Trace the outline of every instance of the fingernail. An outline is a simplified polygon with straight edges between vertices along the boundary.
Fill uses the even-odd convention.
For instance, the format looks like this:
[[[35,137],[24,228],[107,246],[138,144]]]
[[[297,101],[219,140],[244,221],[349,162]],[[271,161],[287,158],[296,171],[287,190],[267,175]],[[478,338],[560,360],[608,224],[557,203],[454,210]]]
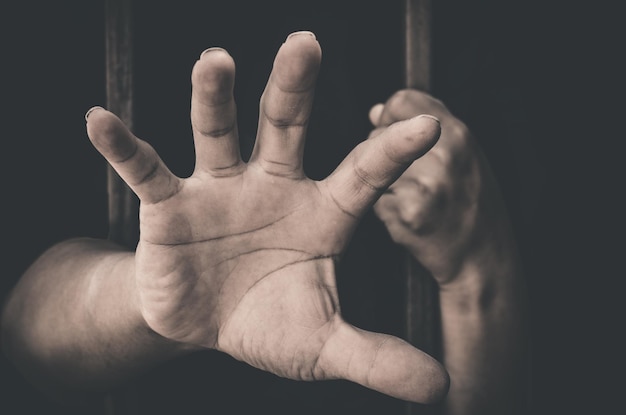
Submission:
[[[441,124],[440,120],[436,117],[428,114],[422,114],[418,117],[422,117],[429,118],[435,121],[439,124]]]
[[[287,40],[291,39],[292,37],[301,36],[309,36],[313,38],[314,39],[316,39],[316,37],[314,33],[310,31],[298,31],[290,34],[287,38]]]
[[[95,106],[91,108],[85,113],[85,121],[87,121],[90,114],[96,110],[103,110],[104,108],[100,106]]]
[[[226,50],[220,47],[212,47],[205,50],[201,53],[200,58],[201,59],[207,54],[210,52],[216,51],[220,51],[228,53]]]

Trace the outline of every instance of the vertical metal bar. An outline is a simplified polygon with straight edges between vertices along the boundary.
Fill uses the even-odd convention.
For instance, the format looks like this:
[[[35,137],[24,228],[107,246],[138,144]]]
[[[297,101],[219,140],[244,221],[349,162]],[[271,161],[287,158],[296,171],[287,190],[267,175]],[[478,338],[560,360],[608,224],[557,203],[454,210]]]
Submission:
[[[431,0],[404,0],[405,4],[405,72],[405,87],[419,89],[425,91],[430,91],[431,87]]]
[[[438,288],[433,278],[410,254],[406,253],[405,265],[406,291],[406,336],[408,341],[420,349],[437,358],[441,356],[440,329],[440,319],[438,299]],[[427,91],[431,91],[431,0],[404,0],[405,11],[405,64],[404,69],[405,81],[405,87]],[[419,414],[436,414],[438,407],[413,404],[407,404],[406,413],[410,415]]]
[[[132,130],[133,126],[133,58],[132,37],[131,0],[105,0],[105,13],[106,83],[107,108],[114,113]],[[138,199],[109,165],[107,176],[108,181],[109,239],[133,249],[138,239]]]
[[[134,122],[133,115],[133,48],[132,25],[132,0],[105,0],[106,99],[107,109],[114,113],[132,130]],[[117,243],[132,249],[136,246],[139,235],[139,221],[138,216],[139,204],[138,199],[112,168],[107,165],[107,179],[109,226],[109,239]],[[129,386],[119,390],[111,391],[105,398],[103,404],[103,411],[105,415],[131,415],[137,412],[136,395],[133,388]]]

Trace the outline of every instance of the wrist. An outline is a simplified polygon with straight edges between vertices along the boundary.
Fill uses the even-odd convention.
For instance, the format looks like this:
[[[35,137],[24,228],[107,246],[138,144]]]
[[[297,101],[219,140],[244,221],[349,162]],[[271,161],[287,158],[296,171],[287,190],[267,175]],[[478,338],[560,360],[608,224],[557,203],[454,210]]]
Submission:
[[[168,339],[156,332],[149,326],[144,317],[136,280],[135,253],[109,248],[96,264],[92,266],[92,272],[85,298],[85,306],[87,311],[85,315],[86,321],[85,327],[99,327],[98,331],[105,336],[114,336],[120,333],[126,333],[129,339],[134,338],[134,342],[153,346],[172,355],[176,355],[194,349],[188,345]]]
[[[440,278],[440,300],[453,310],[465,313],[495,311],[507,307],[507,303],[518,296],[521,292],[522,278],[521,268],[515,246],[511,240],[504,240],[500,245],[494,241],[482,245],[463,258],[455,273],[444,280]]]
[[[194,344],[186,343],[166,337],[159,333],[151,327],[145,317],[138,286],[136,278],[135,254],[120,261],[120,265],[130,277],[127,281],[128,304],[127,313],[129,323],[133,330],[145,339],[145,341],[168,351],[170,355],[174,356],[195,351],[203,350],[203,348]]]

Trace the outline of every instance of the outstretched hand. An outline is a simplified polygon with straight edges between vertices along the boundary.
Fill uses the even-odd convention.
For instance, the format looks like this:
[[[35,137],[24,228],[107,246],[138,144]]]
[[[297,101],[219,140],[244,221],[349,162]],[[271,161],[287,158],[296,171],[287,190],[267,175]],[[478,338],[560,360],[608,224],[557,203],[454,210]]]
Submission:
[[[87,126],[89,136],[96,148],[140,198],[140,238],[135,257],[135,276],[140,310],[147,324],[160,335],[182,343],[220,350],[252,365],[284,377],[303,380],[348,379],[400,399],[426,403],[440,400],[448,390],[448,375],[438,362],[397,337],[363,331],[346,323],[341,316],[335,280],[335,263],[345,248],[359,218],[414,160],[428,151],[439,139],[439,122],[427,115],[396,123],[358,145],[327,179],[315,182],[304,175],[302,163],[305,136],[322,49],[311,32],[299,32],[289,37],[279,50],[260,104],[259,125],[255,147],[247,164],[240,157],[233,92],[235,65],[228,52],[215,47],[204,52],[193,69],[191,115],[196,155],[196,168],[189,178],[179,178],[171,173],[150,145],[132,135],[116,116],[103,109],[89,111]]]

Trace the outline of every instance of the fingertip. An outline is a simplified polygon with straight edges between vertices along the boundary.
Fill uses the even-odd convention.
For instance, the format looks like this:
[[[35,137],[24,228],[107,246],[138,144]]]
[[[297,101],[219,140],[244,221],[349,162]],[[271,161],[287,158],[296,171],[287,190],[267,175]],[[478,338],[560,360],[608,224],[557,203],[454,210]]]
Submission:
[[[380,134],[383,139],[383,147],[388,157],[397,163],[402,164],[408,163],[413,161],[420,157],[432,148],[437,142],[441,132],[441,128],[439,120],[435,117],[428,115],[421,115],[413,118],[395,123],[388,127],[387,130]]]
[[[379,127],[380,119],[384,109],[384,104],[380,103],[379,103],[371,107],[368,116],[370,121],[375,127]]]
[[[98,136],[107,135],[112,135],[112,129],[116,129],[116,124],[121,122],[117,116],[104,108],[99,106],[96,106],[89,109],[85,115],[85,119],[87,124],[87,130],[89,137],[92,140]]]
[[[205,69],[221,71],[228,71],[234,69],[235,64],[234,60],[227,50],[220,47],[210,47],[202,52],[198,60],[195,65],[197,69]]]
[[[386,343],[378,352],[376,365],[372,367],[369,379],[373,384],[368,385],[382,392],[403,400],[424,404],[431,404],[439,402],[445,397],[448,391],[450,379],[447,371],[438,361],[427,354],[415,348],[401,339],[395,338]]]
[[[448,372],[438,361],[432,358],[432,365],[429,370],[427,369],[424,370],[424,377],[429,380],[424,384],[420,384],[419,389],[415,395],[418,399],[407,399],[415,402],[427,404],[434,404],[442,401],[448,393],[450,386],[450,377]]]
[[[316,36],[313,32],[305,30],[300,30],[302,31],[296,31],[289,34],[286,40],[287,41],[294,38],[299,37],[308,37],[313,39],[316,40]]]
[[[201,60],[206,57],[207,58],[211,57],[208,55],[212,53],[213,57],[214,56],[218,54],[214,53],[211,52],[219,52],[228,54],[228,53],[224,48],[218,47],[210,47],[206,49],[200,54],[200,60]]]
[[[274,80],[282,91],[289,92],[298,92],[310,89],[315,83],[321,62],[321,48],[313,32],[301,31],[290,34],[277,53],[272,73]]]
[[[86,116],[87,120],[87,135],[94,146],[105,158],[111,162],[117,162],[127,158],[136,150],[136,144],[133,136],[121,120],[114,114],[101,107],[94,107],[87,112]]]
[[[87,121],[87,131],[91,131],[104,132],[111,128],[113,128],[116,121],[120,123],[122,122],[116,115],[109,111],[101,107],[97,106],[89,109],[85,115],[85,121]]]
[[[450,379],[447,371],[438,361],[400,338],[389,335],[364,331],[348,324],[341,320],[336,326],[336,330],[326,344],[325,349],[318,362],[329,379],[340,378],[349,380],[393,397],[407,401],[428,404],[439,402],[447,395]]]
[[[440,122],[439,118],[429,114],[421,114],[415,118],[423,118],[428,120],[429,119],[433,121],[434,121],[435,125],[439,127],[440,129]]]
[[[431,115],[426,114],[422,114],[407,121],[407,123],[410,129],[406,137],[408,142],[413,146],[416,151],[415,158],[419,157],[432,148],[438,142],[441,132],[441,125],[439,119]]]
[[[195,92],[200,92],[208,94],[219,100],[224,99],[223,95],[230,96],[234,85],[235,69],[235,63],[233,58],[225,49],[218,47],[207,48],[200,56],[200,59],[196,62],[192,71],[192,84]]]
[[[420,123],[426,133],[430,133],[434,138],[435,140],[438,139],[439,135],[441,131],[441,124],[440,120],[436,117],[432,115],[428,114],[422,114],[414,118],[414,119]]]
[[[419,121],[420,125],[421,133],[419,134],[419,138],[424,140],[427,144],[428,150],[434,146],[440,138],[441,132],[441,124],[440,120],[436,117],[432,115],[428,114],[422,114],[416,117],[416,121]]]
[[[94,106],[87,111],[84,116],[86,122],[90,121],[88,119],[91,114],[95,111],[100,110],[104,110],[104,108],[100,106]]]
[[[289,34],[281,47],[281,50],[288,50],[291,52],[300,52],[301,56],[308,56],[312,59],[319,58],[321,57],[321,47],[314,33],[309,31],[297,31]]]

